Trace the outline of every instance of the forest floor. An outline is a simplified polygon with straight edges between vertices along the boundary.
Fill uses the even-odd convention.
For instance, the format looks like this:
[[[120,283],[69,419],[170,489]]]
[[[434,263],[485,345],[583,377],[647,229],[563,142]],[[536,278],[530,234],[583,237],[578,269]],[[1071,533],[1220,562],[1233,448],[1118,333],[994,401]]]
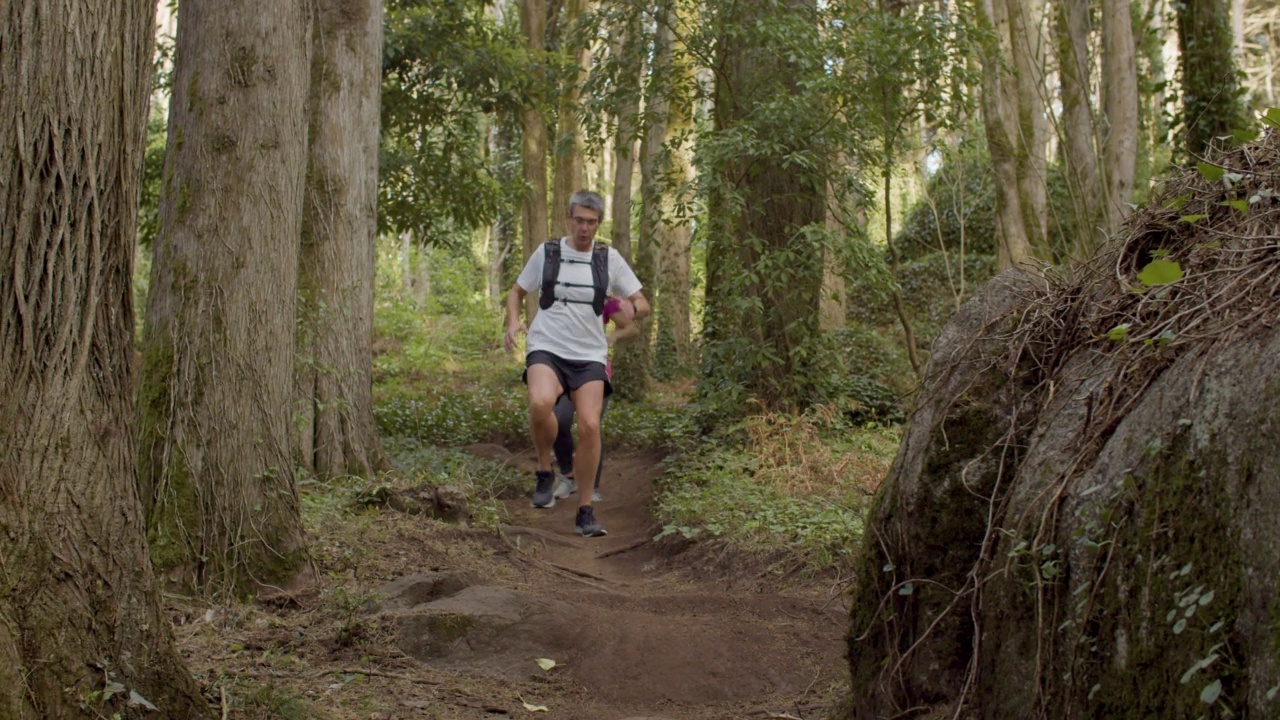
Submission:
[[[532,509],[527,497],[508,500],[502,535],[383,508],[339,514],[312,532],[319,579],[308,591],[238,604],[201,606],[175,600],[171,611],[182,652],[222,718],[440,719],[561,718],[568,720],[694,720],[731,719],[826,720],[847,684],[844,634],[848,619],[841,582],[782,575],[765,563],[682,541],[652,542],[657,528],[648,508],[662,457],[652,452],[609,450],[597,516],[610,533],[604,538],[581,539],[573,529],[577,495],[546,509]],[[509,463],[532,474],[532,454],[484,444],[472,452]]]

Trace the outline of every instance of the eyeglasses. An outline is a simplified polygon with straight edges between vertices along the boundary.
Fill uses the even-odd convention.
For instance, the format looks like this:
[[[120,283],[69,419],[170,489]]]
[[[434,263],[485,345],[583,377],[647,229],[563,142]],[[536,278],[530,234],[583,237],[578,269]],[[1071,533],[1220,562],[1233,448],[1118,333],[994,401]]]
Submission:
[[[577,216],[571,216],[572,223],[589,227],[593,227],[600,224],[600,220],[597,218],[592,218]]]

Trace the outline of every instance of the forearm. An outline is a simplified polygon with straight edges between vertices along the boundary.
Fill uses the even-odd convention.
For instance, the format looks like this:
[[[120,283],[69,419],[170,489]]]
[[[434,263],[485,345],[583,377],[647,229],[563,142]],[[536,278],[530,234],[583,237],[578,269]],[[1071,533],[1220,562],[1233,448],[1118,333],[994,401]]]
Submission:
[[[520,321],[523,294],[517,284],[509,292],[506,299],[506,303],[507,323],[508,327],[518,324]]]

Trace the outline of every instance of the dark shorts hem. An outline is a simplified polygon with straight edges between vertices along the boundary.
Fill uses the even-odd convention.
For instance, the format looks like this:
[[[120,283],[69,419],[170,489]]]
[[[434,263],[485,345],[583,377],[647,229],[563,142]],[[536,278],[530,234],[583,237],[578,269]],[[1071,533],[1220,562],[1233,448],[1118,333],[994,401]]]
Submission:
[[[527,384],[528,368],[533,365],[539,364],[551,367],[556,374],[566,394],[589,382],[599,380],[604,382],[604,396],[609,397],[613,391],[605,365],[600,362],[568,360],[546,351],[532,351],[526,356],[525,367],[521,380]]]

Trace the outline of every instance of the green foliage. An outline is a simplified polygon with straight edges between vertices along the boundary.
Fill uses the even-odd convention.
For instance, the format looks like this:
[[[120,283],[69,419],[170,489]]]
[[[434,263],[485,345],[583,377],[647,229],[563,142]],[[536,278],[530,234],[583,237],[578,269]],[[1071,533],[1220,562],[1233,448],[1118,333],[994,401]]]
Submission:
[[[834,435],[827,435],[818,447],[806,444],[809,454],[824,454],[823,477],[804,477],[806,468],[777,444],[796,432],[812,439],[803,429],[809,426],[809,420],[781,416],[777,419],[783,432],[762,440],[757,433],[749,432],[758,442],[741,444],[712,441],[673,457],[658,482],[657,513],[664,526],[657,539],[674,535],[693,540],[712,540],[773,558],[776,563],[799,567],[811,573],[849,564],[858,549],[869,499],[868,482],[877,483],[896,447],[896,433],[874,429],[843,431],[839,442]],[[865,478],[865,466],[846,465],[843,458],[865,456],[882,462],[871,472],[878,477]]]
[[[422,387],[401,389],[388,395],[385,391],[377,403],[374,412],[379,429],[386,434],[403,436],[443,446],[457,446],[496,440],[512,440],[528,435],[523,385],[501,389],[478,388],[465,392],[437,392]]]
[[[456,242],[466,231],[492,221],[502,212],[516,207],[522,191],[518,178],[518,151],[509,140],[497,156],[488,156],[488,125],[496,115],[500,134],[510,138],[519,113],[526,103],[544,103],[548,89],[535,86],[530,68],[536,62],[547,62],[547,58],[529,58],[515,30],[497,25],[480,3],[439,0],[394,0],[387,5],[383,71],[379,203],[380,231],[397,233],[408,232],[426,244]]]
[[[997,238],[995,218],[995,192],[989,157],[985,153],[971,150],[945,157],[939,170],[929,178],[924,195],[908,212],[895,238],[895,243],[903,260],[909,261],[944,249],[953,254],[995,255]]]
[[[833,405],[841,408],[847,421],[855,425],[873,421],[895,423],[904,419],[906,412],[906,399],[913,388],[903,385],[903,379],[911,376],[911,369],[902,352],[892,346],[879,334],[865,327],[849,326],[821,333],[814,337],[807,351],[808,365],[801,374],[805,379],[808,394],[814,404]]]
[[[147,126],[141,187],[141,199],[138,222],[138,242],[143,248],[151,249],[160,230],[159,207],[163,184],[163,173],[167,136],[167,119],[165,113],[157,108],[153,108]]]

